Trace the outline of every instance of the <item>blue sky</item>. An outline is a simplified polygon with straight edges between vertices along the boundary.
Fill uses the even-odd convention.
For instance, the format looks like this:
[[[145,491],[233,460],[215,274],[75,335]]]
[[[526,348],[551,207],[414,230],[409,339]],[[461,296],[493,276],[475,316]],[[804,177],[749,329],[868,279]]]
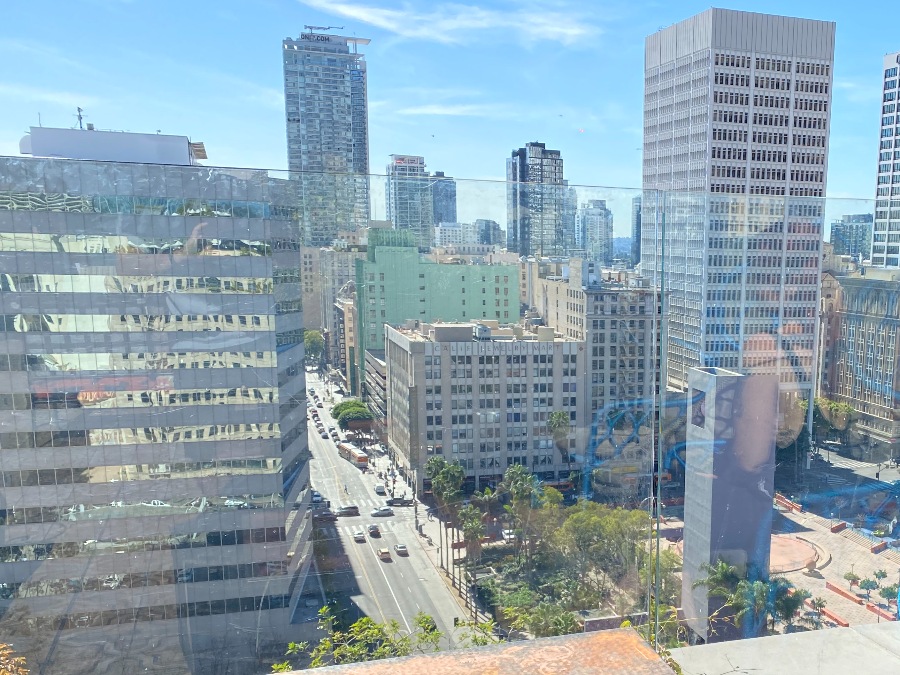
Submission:
[[[425,155],[429,169],[459,177],[502,180],[509,151],[535,139],[563,152],[566,176],[573,184],[640,187],[643,37],[711,6],[703,2],[676,2],[555,0],[411,1],[371,0],[83,0],[71,1],[6,2],[0,37],[0,101],[0,154],[18,154],[18,140],[41,117],[44,126],[73,126],[78,104],[97,128],[183,134],[205,142],[212,165],[286,168],[281,53],[281,39],[299,34],[304,24],[345,26],[344,32],[373,40],[365,50],[369,73],[370,158],[372,173],[382,173],[390,153]],[[718,6],[836,21],[837,39],[828,189],[829,197],[870,199],[874,194],[883,53],[900,49],[900,38],[877,3],[759,1],[724,3]],[[461,189],[460,218],[495,217],[503,222],[504,199],[501,185]],[[617,235],[626,233],[625,193],[618,193],[615,203]],[[834,214],[870,210],[865,202],[834,202],[828,210]],[[593,196],[601,198],[614,194],[600,189]]]

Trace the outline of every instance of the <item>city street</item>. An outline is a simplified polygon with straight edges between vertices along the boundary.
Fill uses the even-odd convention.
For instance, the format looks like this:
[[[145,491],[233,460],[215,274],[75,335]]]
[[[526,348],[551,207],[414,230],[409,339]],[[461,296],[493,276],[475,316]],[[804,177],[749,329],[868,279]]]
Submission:
[[[439,630],[447,636],[441,648],[452,647],[458,640],[452,636],[454,617],[463,617],[464,613],[424,551],[422,538],[415,533],[415,509],[411,506],[395,506],[393,516],[375,517],[370,515],[372,509],[385,505],[386,496],[375,494],[375,484],[381,482],[374,473],[363,473],[349,462],[339,456],[336,445],[331,439],[322,439],[311,423],[309,438],[311,461],[311,483],[335,513],[340,506],[357,505],[360,516],[341,516],[335,522],[318,522],[318,536],[327,542],[327,554],[319,566],[326,594],[340,598],[350,605],[351,617],[368,616],[378,622],[397,620],[403,630],[414,630],[413,617],[420,611],[433,617]],[[337,426],[328,413],[333,403],[325,401],[322,381],[307,373],[307,386],[316,390],[325,407],[317,409],[325,426]],[[376,523],[382,532],[380,537],[371,537],[366,528]],[[390,560],[380,560],[377,551],[382,548],[390,549]],[[406,544],[409,555],[399,555],[394,548],[396,544]],[[387,458],[370,458],[382,469],[387,467]],[[365,531],[365,541],[354,541],[354,532]],[[398,482],[397,497],[407,487]],[[419,515],[425,519],[424,509]]]

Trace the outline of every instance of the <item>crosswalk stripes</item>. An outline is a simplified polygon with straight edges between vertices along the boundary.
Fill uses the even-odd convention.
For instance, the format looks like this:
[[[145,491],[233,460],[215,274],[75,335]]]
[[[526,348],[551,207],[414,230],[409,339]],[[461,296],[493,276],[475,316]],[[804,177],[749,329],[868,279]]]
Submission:
[[[359,522],[354,524],[340,525],[328,524],[320,527],[319,531],[324,538],[337,538],[341,536],[352,537],[354,532],[361,530],[365,531],[372,522]],[[379,520],[374,523],[378,525],[380,530],[385,533],[403,533],[404,529],[404,523],[391,520]]]
[[[867,462],[861,461],[832,454],[831,463],[832,466],[836,467],[852,469],[864,469],[871,468],[874,464]]]
[[[849,481],[839,476],[832,474],[825,474],[823,478],[826,484],[831,485],[837,486],[848,485]]]

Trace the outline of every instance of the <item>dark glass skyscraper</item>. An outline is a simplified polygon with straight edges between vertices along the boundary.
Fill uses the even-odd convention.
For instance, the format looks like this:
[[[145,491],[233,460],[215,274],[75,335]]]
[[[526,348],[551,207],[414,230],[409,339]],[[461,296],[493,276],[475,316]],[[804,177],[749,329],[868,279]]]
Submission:
[[[566,248],[566,238],[564,230],[564,213],[563,162],[559,150],[547,150],[544,143],[533,142],[513,152],[507,160],[507,197],[508,201],[507,248],[524,256],[562,254]]]

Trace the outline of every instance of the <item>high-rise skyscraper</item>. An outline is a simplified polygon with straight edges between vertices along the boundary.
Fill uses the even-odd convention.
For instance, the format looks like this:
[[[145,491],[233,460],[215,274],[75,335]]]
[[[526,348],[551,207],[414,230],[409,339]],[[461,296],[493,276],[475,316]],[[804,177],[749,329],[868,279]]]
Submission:
[[[860,260],[868,259],[870,255],[873,230],[873,214],[861,214],[843,215],[840,220],[832,222],[829,242],[833,245],[833,255],[848,255],[859,256]],[[896,237],[900,242],[900,233]],[[900,229],[900,221],[896,226]]]
[[[900,270],[900,186],[893,181],[900,181],[900,163],[896,163],[896,148],[900,147],[900,117],[897,113],[898,81],[898,66],[900,66],[900,52],[885,54],[883,62],[883,97],[876,195],[876,208],[871,243],[871,265]]]
[[[395,229],[407,230],[414,234],[417,245],[427,247],[432,244],[434,219],[431,187],[434,181],[428,174],[424,157],[392,154],[386,169],[387,180],[385,186],[387,219],[391,221]]]
[[[685,389],[689,367],[719,367],[743,373],[779,373],[783,391],[810,393],[818,302],[831,95],[835,23],[712,8],[646,38],[643,175],[644,209],[653,209],[657,198],[665,198],[667,217],[658,230],[654,222],[643,222],[641,252],[645,274],[665,278],[666,356],[667,385]],[[773,359],[773,350],[791,357]]]
[[[513,152],[507,160],[507,202],[508,210],[507,233],[507,248],[523,256],[563,254],[566,248],[563,227],[563,162],[559,150],[548,150],[544,143],[532,142]]]
[[[641,233],[642,211],[642,195],[637,195],[632,200],[631,227],[631,251],[632,265],[638,265],[641,260]]]
[[[613,213],[607,208],[605,200],[589,200],[578,207],[577,214],[578,229],[581,233],[585,258],[598,262],[602,265],[611,266],[613,262]]]
[[[302,221],[305,245],[313,246],[330,245],[340,229],[366,226],[369,213],[367,89],[366,63],[357,46],[369,44],[369,39],[307,32],[300,35],[298,39],[286,38],[283,42],[286,120],[289,170],[301,189]]]
[[[457,222],[457,198],[456,181],[451,177],[445,176],[444,172],[436,171],[432,176],[431,187],[433,220],[433,224],[437,225],[443,222],[450,223]]]
[[[3,487],[0,496],[0,577],[3,587],[0,633],[46,673],[102,672],[124,661],[150,672],[220,672],[223,659],[253,663],[262,640],[287,640],[293,633],[289,621],[310,563],[310,524],[289,508],[297,499],[301,509],[308,479],[303,330],[296,189],[288,181],[269,178],[265,172],[195,166],[189,159],[176,164],[151,164],[179,144],[174,136],[44,128],[30,137],[32,151],[75,159],[0,158],[4,190],[0,203],[0,285],[5,306],[0,391],[0,440]],[[195,156],[194,145],[181,136],[179,156]]]

